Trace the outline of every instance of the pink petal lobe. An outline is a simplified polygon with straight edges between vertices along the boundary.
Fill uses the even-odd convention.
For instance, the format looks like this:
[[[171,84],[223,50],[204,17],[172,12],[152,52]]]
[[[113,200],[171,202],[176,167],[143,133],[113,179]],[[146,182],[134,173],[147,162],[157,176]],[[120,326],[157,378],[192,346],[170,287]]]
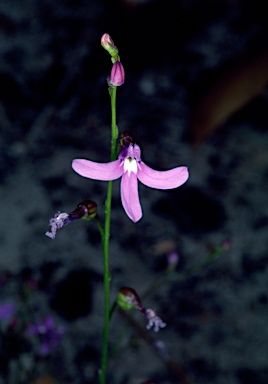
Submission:
[[[145,185],[152,188],[161,189],[171,189],[176,188],[180,186],[187,181],[188,177],[189,177],[188,168],[184,166],[178,167],[170,170],[164,171],[156,171],[149,167],[144,163],[140,161],[138,168],[137,178]]]
[[[99,163],[83,159],[75,159],[72,163],[73,170],[82,176],[92,179],[97,180],[105,181],[119,179],[117,178],[121,177],[124,171],[123,166],[120,166],[121,160],[116,160],[111,162],[105,163]]]
[[[136,222],[140,220],[142,216],[142,211],[139,199],[138,190],[138,183],[136,174],[130,171],[130,176],[127,172],[123,174],[121,182],[121,196],[122,204],[124,208],[126,213],[133,222]]]

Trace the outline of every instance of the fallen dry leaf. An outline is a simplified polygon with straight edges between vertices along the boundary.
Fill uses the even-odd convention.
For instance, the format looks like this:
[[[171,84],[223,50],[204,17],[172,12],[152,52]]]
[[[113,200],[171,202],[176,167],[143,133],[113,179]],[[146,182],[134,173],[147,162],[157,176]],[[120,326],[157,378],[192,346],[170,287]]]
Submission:
[[[46,374],[42,376],[35,381],[30,383],[31,384],[55,384],[54,380],[53,379],[50,375]]]
[[[193,142],[196,145],[201,144],[203,140],[219,127],[223,125],[234,113],[246,105],[254,98],[263,92],[268,82],[268,50],[257,54],[248,60],[235,65],[220,76],[214,84],[204,96],[198,106],[193,112],[190,124],[190,130]]]
[[[170,252],[174,251],[175,248],[176,250],[176,245],[174,241],[172,240],[163,240],[165,241],[160,241],[154,244],[153,246],[153,250],[155,255],[166,254],[170,253]]]

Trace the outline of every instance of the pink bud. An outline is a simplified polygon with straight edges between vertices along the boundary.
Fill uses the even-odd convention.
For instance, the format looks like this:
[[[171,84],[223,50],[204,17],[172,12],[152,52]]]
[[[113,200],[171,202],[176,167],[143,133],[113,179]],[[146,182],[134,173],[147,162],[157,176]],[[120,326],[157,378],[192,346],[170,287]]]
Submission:
[[[102,36],[101,40],[101,44],[105,50],[107,50],[110,54],[110,55],[114,57],[118,55],[118,50],[113,41],[108,33],[106,33]]]
[[[125,79],[125,74],[123,66],[120,61],[116,61],[113,65],[110,76],[109,83],[115,86],[120,86],[124,83]]]
[[[101,39],[101,45],[105,48],[109,47],[110,45],[113,46],[114,46],[114,42],[113,41],[108,33],[107,33],[103,34],[103,35]]]

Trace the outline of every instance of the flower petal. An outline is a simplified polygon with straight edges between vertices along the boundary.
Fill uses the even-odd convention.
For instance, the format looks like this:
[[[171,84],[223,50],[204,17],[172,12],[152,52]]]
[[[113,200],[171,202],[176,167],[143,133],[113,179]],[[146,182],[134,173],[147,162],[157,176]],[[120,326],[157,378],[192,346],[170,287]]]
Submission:
[[[130,172],[130,176],[127,172],[123,174],[121,182],[121,196],[122,204],[124,208],[126,213],[133,222],[136,222],[140,220],[142,216],[142,211],[139,199],[138,190],[138,185],[137,176],[134,172]]]
[[[152,188],[163,189],[169,189],[176,188],[180,186],[187,181],[188,177],[189,177],[188,168],[184,166],[175,168],[167,171],[157,171],[152,169],[142,162],[140,162],[138,167],[138,171],[137,176],[140,181],[147,186]]]
[[[79,174],[84,177],[96,180],[106,181],[118,179],[120,177],[121,177],[124,171],[123,166],[120,167],[121,161],[119,159],[111,162],[105,163],[99,163],[83,159],[75,159],[72,163],[72,169]]]

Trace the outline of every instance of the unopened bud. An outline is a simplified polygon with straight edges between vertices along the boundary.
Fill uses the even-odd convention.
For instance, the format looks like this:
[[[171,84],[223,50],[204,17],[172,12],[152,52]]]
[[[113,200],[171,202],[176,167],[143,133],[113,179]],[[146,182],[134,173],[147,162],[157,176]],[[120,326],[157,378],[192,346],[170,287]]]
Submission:
[[[133,139],[129,133],[130,132],[123,132],[120,137],[120,143],[122,147],[129,147],[130,144],[134,144],[134,140]]]
[[[124,83],[125,79],[125,72],[122,64],[120,61],[116,61],[113,65],[111,72],[110,78],[109,79],[109,83],[115,86],[120,86]]]
[[[112,57],[114,57],[118,56],[118,50],[113,41],[108,33],[106,33],[102,36],[101,40],[101,44],[105,50],[107,50]]]
[[[124,310],[136,309],[144,313],[144,309],[142,305],[139,297],[135,290],[131,288],[127,287],[122,287],[119,291],[117,295],[117,304]]]
[[[93,201],[89,200],[85,200],[83,201],[77,205],[77,208],[72,212],[69,215],[70,220],[74,220],[80,218],[84,220],[90,221],[91,220],[97,215],[97,204]]]

